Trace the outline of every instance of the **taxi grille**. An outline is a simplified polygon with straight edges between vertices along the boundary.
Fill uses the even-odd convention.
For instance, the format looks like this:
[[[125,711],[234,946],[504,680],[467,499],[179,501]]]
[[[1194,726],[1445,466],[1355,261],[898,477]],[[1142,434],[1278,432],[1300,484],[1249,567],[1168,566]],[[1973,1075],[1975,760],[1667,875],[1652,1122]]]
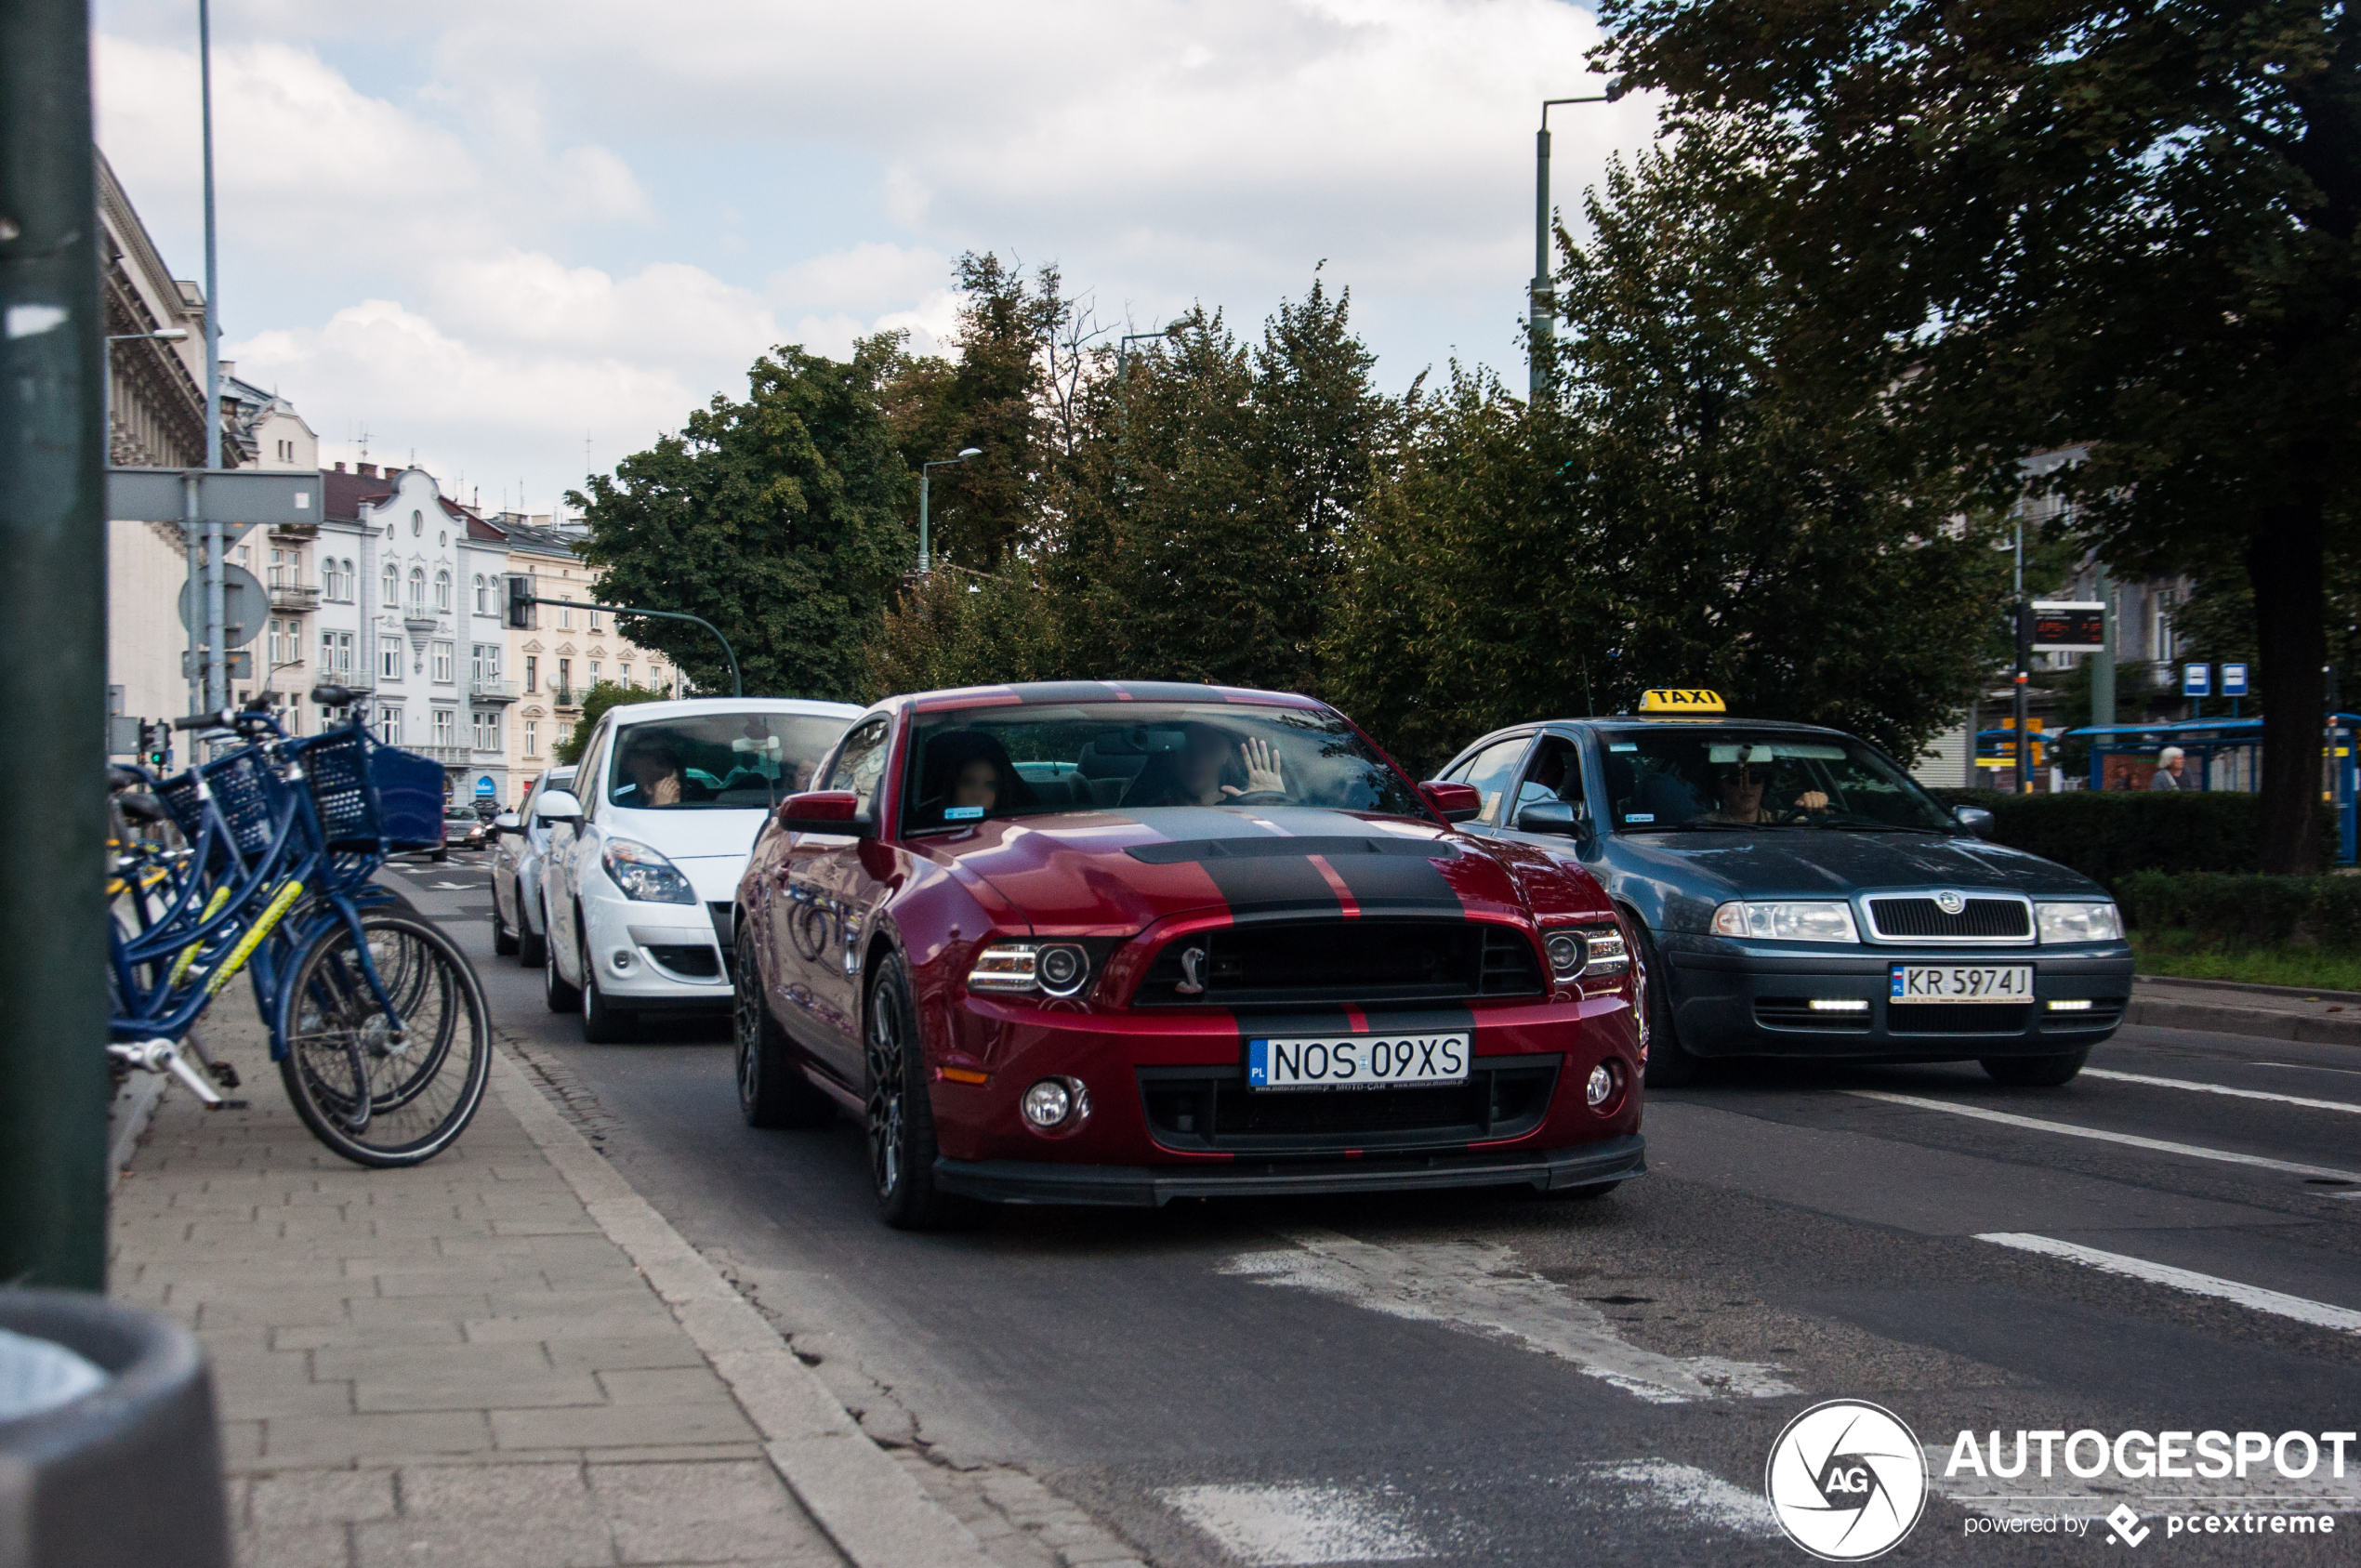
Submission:
[[[1249,924],[1173,940],[1156,956],[1134,995],[1133,1006],[1252,1008],[1451,1002],[1537,995],[1544,992],[1536,944],[1516,927],[1465,921],[1365,919]],[[1192,947],[1205,950],[1198,968],[1202,993],[1185,992],[1188,972],[1183,955]]]
[[[1519,1056],[1495,1062],[1476,1058],[1465,1084],[1378,1089],[1255,1092],[1247,1089],[1240,1068],[1141,1068],[1138,1074],[1147,1118],[1156,1141],[1169,1148],[1283,1154],[1459,1143],[1517,1137],[1537,1127],[1547,1113],[1558,1076],[1559,1058]]]
[[[1869,897],[1866,902],[1873,935],[1889,940],[1959,942],[2025,942],[2033,935],[2031,904],[2013,897],[1967,897],[1959,915],[1946,913],[1932,895]]]

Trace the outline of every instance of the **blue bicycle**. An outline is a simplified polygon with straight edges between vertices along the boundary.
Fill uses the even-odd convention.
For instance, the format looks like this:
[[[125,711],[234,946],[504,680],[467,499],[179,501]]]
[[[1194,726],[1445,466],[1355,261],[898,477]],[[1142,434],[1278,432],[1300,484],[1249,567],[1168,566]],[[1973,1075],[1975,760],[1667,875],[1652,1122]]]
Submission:
[[[310,694],[322,706],[349,710],[347,721],[314,738],[287,737],[266,702],[176,721],[178,729],[231,731],[244,744],[158,784],[132,769],[114,771],[119,813],[110,926],[111,1054],[126,1068],[174,1073],[210,1106],[227,1103],[179,1054],[190,1027],[233,977],[247,974],[289,1097],[310,1130],[333,1152],[366,1166],[415,1166],[449,1146],[474,1116],[489,1077],[491,1040],[488,1008],[473,968],[448,938],[372,879],[389,853],[442,843],[442,770],[433,760],[379,743],[366,727],[367,692],[323,685]],[[166,818],[176,833],[145,837],[128,824]]]

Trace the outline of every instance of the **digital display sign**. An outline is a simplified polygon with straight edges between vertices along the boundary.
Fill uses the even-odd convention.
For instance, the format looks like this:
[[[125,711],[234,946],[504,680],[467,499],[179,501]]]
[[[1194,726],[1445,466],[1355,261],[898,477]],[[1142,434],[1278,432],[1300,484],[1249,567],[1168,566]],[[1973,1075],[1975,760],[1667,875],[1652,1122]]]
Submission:
[[[2095,602],[2036,602],[2030,606],[2032,620],[2030,642],[2033,649],[2039,652],[2089,652],[2104,647],[2104,605]]]

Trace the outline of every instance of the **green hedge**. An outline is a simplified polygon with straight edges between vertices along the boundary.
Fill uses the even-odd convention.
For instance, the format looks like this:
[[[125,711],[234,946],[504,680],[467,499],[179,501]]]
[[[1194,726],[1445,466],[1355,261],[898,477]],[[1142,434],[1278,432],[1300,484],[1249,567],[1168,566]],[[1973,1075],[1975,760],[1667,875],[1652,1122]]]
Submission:
[[[2143,931],[2184,930],[2202,941],[2229,947],[2314,947],[2343,951],[2361,950],[2361,876],[2200,873],[2174,875],[2143,870],[2123,877],[2115,889],[2129,924]]]
[[[1936,789],[1931,792],[1946,806],[1977,805],[1994,812],[1994,840],[2068,865],[2112,889],[2135,872],[2244,872],[2258,863],[2260,831],[2259,796],[2229,791],[2160,793],[2077,791],[2038,795],[2015,795],[1985,790]]]

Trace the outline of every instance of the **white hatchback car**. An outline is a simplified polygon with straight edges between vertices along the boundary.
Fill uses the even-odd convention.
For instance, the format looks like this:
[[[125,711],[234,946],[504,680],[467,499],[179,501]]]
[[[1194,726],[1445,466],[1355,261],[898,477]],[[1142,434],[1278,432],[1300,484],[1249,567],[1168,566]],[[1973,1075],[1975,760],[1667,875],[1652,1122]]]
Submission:
[[[748,853],[777,802],[801,788],[861,708],[848,705],[788,699],[703,698],[619,705],[603,714],[584,749],[572,791],[544,790],[532,809],[552,829],[542,875],[545,997],[551,1010],[580,1010],[585,1040],[601,1044],[629,1037],[640,1012],[726,1010],[732,997],[731,914]]]

